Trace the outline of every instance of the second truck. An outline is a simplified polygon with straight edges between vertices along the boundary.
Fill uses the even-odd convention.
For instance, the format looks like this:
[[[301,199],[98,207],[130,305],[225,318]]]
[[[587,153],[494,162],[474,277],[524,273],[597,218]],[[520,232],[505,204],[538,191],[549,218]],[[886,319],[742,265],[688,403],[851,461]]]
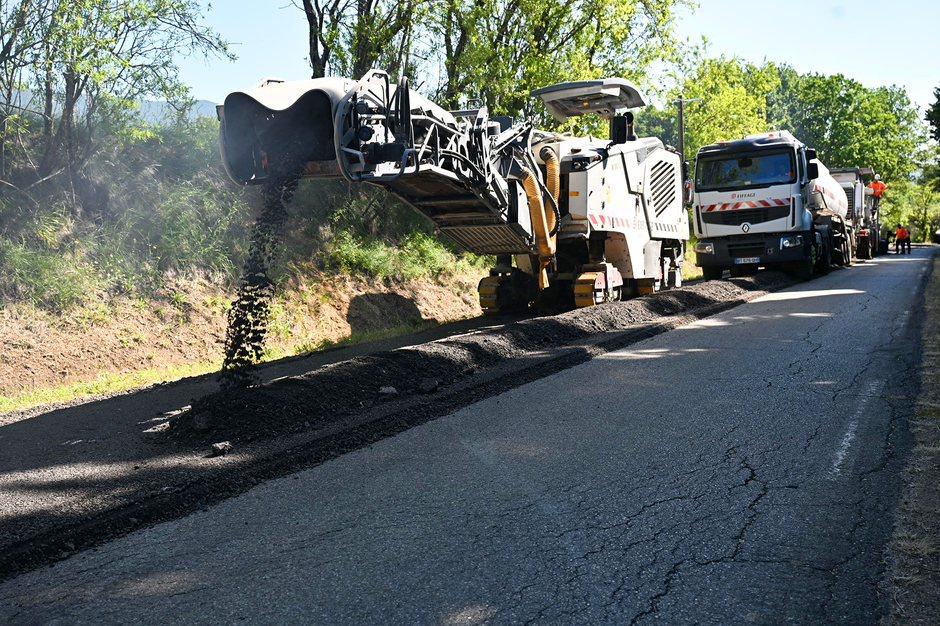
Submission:
[[[698,240],[694,249],[706,280],[721,278],[726,269],[734,276],[755,273],[759,267],[776,267],[790,270],[807,280],[816,272],[827,273],[832,264],[850,266],[853,253],[853,235],[845,192],[817,157],[815,150],[806,146],[787,131],[771,131],[732,141],[723,141],[704,146],[698,151],[693,183],[694,227]]]
[[[854,167],[850,168],[833,169],[829,172],[842,187],[846,195],[849,207],[849,211],[854,227],[854,235],[856,246],[856,256],[860,259],[871,259],[874,255],[887,252],[887,243],[884,244],[884,252],[882,251],[880,218],[874,204],[874,200],[871,187],[865,186],[863,178],[875,176],[871,167]]]

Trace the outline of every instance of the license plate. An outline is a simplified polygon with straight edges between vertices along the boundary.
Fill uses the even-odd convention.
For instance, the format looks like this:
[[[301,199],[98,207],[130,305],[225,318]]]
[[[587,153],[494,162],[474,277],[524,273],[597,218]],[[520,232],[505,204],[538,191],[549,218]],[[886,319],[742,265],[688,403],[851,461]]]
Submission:
[[[743,258],[737,258],[734,260],[735,264],[756,264],[760,262],[760,257],[745,257]]]

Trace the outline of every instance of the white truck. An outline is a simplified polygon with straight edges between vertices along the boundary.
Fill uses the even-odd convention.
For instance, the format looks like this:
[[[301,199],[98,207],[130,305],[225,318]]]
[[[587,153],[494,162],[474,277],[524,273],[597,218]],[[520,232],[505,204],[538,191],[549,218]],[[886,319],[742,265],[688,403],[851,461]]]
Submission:
[[[694,227],[698,240],[695,246],[698,265],[702,267],[705,279],[720,279],[727,268],[734,277],[754,273],[760,267],[787,268],[806,280],[815,272],[828,273],[832,263],[849,266],[852,256],[852,234],[845,192],[816,157],[816,151],[799,141],[789,131],[772,131],[748,136],[739,140],[719,142],[702,147],[697,154],[693,185]]]
[[[842,186],[847,198],[854,227],[855,247],[857,259],[871,259],[875,255],[880,253],[881,231],[880,219],[877,211],[874,207],[873,197],[871,188],[865,185],[863,177],[874,177],[874,171],[871,167],[855,168],[846,168],[834,169],[829,172],[835,180]]]

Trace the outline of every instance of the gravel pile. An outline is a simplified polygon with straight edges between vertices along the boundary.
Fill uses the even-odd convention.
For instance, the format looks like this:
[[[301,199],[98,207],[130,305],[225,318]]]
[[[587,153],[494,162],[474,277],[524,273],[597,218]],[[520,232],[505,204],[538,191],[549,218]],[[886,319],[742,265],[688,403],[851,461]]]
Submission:
[[[688,314],[715,306],[743,300],[748,293],[778,289],[795,282],[788,274],[765,272],[752,277],[699,283],[680,290],[666,291],[626,301],[570,311],[556,316],[527,319],[503,327],[345,361],[299,376],[280,379],[264,385],[241,389],[229,389],[203,398],[171,422],[167,435],[179,443],[203,445],[222,440],[238,443],[325,427],[369,410],[381,403],[402,402],[413,396],[436,393],[456,383],[465,381],[505,362],[581,341],[597,334],[622,331],[669,316]]]

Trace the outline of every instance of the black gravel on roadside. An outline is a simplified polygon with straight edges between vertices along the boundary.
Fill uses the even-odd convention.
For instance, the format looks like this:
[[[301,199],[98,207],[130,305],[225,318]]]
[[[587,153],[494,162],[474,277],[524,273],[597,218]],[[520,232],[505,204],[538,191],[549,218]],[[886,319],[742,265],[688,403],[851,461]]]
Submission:
[[[555,316],[524,320],[487,332],[480,332],[350,360],[303,375],[244,389],[230,389],[203,398],[171,422],[168,435],[179,444],[202,445],[224,440],[235,443],[324,427],[369,409],[377,404],[401,402],[412,396],[428,393],[481,373],[507,360],[579,341],[596,334],[624,330],[636,325],[738,299],[748,292],[772,290],[793,283],[794,279],[783,273],[765,272],[752,277],[700,283],[680,290],[666,291],[627,301],[574,310]]]

